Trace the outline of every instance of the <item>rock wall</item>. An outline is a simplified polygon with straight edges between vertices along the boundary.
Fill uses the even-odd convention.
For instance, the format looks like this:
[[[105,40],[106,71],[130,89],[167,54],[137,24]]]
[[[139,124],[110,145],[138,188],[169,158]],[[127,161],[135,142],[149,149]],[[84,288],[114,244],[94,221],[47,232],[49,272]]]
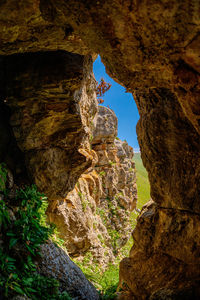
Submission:
[[[175,1],[156,0],[148,1],[126,0],[88,1],[66,0],[28,1],[22,3],[16,0],[11,1],[2,1],[0,5],[0,25],[1,55],[19,53],[55,50],[60,49],[81,54],[89,53],[88,48],[100,54],[109,74],[116,80],[124,85],[128,91],[132,92],[137,103],[141,118],[137,128],[143,162],[149,174],[152,200],[156,203],[154,209],[150,206],[146,207],[141,216],[134,234],[135,244],[130,256],[121,263],[120,275],[130,293],[130,300],[134,297],[141,299],[149,298],[154,299],[161,297],[188,297],[188,292],[193,299],[199,299],[198,281],[200,277],[199,246],[198,229],[200,224],[199,215],[199,120],[200,116],[199,103],[199,82],[200,62],[199,58],[200,6],[199,1],[193,0]],[[26,89],[26,85],[22,88],[14,90],[18,92]],[[44,172],[45,183],[49,178]],[[29,168],[30,172],[35,174],[34,168]],[[48,165],[51,156],[46,159]],[[62,160],[66,153],[61,153]],[[19,56],[14,56],[17,62]],[[4,73],[0,82],[5,78]],[[62,185],[66,186],[66,180]],[[68,186],[72,187],[71,182]]]
[[[126,142],[116,139],[117,133],[117,118],[113,111],[106,107],[98,106],[98,113],[93,122],[93,133],[91,137],[91,147],[94,154],[93,166],[86,171],[79,179],[75,187],[54,209],[48,212],[50,221],[56,224],[59,231],[71,256],[77,257],[81,260],[86,254],[92,253],[89,259],[100,263],[102,270],[110,261],[111,263],[121,247],[125,245],[130,236],[132,230],[130,220],[130,213],[136,206],[137,197],[135,167],[133,160],[133,150]]]
[[[151,213],[144,214],[139,221],[134,234],[135,243],[129,258],[123,260],[120,266],[120,277],[130,298],[143,299],[161,294],[174,297],[188,297],[188,292],[195,299],[199,298],[199,285],[200,271],[199,251],[200,247],[197,228],[200,224],[199,213],[199,95],[199,40],[200,18],[199,1],[115,1],[97,2],[71,1],[56,1],[55,6],[64,13],[66,19],[89,47],[100,53],[110,75],[125,86],[128,91],[132,91],[140,113],[140,119],[137,129],[142,158],[149,175],[151,187],[151,196],[157,207],[151,219]],[[80,21],[76,12],[78,8],[82,17]],[[188,237],[187,242],[184,237]]]
[[[24,154],[29,176],[36,185],[47,194],[50,200],[55,200],[62,199],[66,196],[67,192],[73,188],[79,176],[91,165],[92,155],[90,150],[89,139],[91,132],[91,123],[97,110],[97,102],[95,94],[95,89],[96,83],[93,76],[92,69],[92,60],[90,56],[83,56],[62,51],[55,52],[43,52],[12,55],[0,58],[1,70],[1,101],[9,107],[11,111],[10,122],[15,138],[20,149]]]
[[[38,270],[40,274],[47,276],[56,278],[60,283],[61,287],[60,287],[62,291],[67,291],[74,300],[98,300],[100,299],[99,295],[97,291],[91,283],[86,279],[84,275],[80,269],[69,257],[61,248],[55,246],[53,242],[49,242],[41,246],[41,257],[38,261]]]

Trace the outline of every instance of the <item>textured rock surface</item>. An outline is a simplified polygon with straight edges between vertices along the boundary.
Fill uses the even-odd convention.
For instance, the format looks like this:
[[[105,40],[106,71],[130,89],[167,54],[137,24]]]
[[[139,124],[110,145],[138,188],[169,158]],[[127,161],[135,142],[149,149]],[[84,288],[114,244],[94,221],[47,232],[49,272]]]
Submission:
[[[92,144],[96,144],[100,143],[101,144],[104,142],[109,143],[113,143],[113,142],[117,135],[117,129],[118,121],[116,116],[113,112],[113,111],[105,107],[101,106],[99,106],[98,113],[95,118],[93,122],[94,122],[94,128],[93,133]]]
[[[41,246],[41,258],[38,265],[38,269],[40,273],[50,277],[54,277],[60,282],[62,291],[66,291],[72,296],[74,300],[99,300],[99,295],[93,285],[87,280],[82,272],[76,264],[72,261],[70,259],[66,253],[62,249],[57,247],[51,242],[48,243]]]
[[[198,281],[200,277],[199,251],[198,228],[200,224],[199,217],[199,119],[199,44],[200,17],[198,1],[155,1],[110,1],[95,3],[79,1],[70,1],[70,5],[65,1],[56,1],[56,5],[65,12],[66,20],[71,20],[72,25],[87,45],[100,54],[111,76],[124,84],[129,91],[134,91],[134,97],[137,103],[141,118],[137,129],[143,162],[149,174],[152,198],[157,204],[158,212],[152,222],[144,223],[147,228],[143,234],[143,227],[139,221],[136,231],[141,232],[136,242],[130,258],[125,259],[121,264],[120,276],[132,294],[129,298],[145,299],[158,290],[164,288],[181,291],[186,287],[193,289],[199,285]],[[155,234],[151,228],[157,224],[160,215],[166,220]],[[188,243],[183,246],[183,236],[189,237],[193,245],[192,250]],[[83,13],[81,26],[76,14],[77,6]],[[187,214],[185,218],[189,220],[190,226],[179,225],[184,219],[183,214]],[[164,215],[160,212],[164,209],[172,213]],[[175,224],[172,231],[167,230],[171,223]],[[169,245],[173,245],[178,251],[172,250]],[[149,242],[141,245],[146,238]],[[194,222],[194,217],[197,226],[191,226]],[[151,248],[151,257],[147,256]],[[183,233],[179,235],[181,226]],[[199,297],[197,291],[196,300]]]
[[[57,205],[54,210],[49,211],[49,217],[52,222],[56,224],[69,252],[73,257],[79,256],[79,260],[87,251],[91,252],[93,260],[98,261],[103,267],[113,260],[118,251],[127,241],[132,230],[129,219],[130,213],[136,206],[137,196],[135,172],[135,167],[132,160],[133,156],[133,150],[128,144],[115,138],[117,134],[117,118],[113,111],[108,108],[99,106],[97,116],[95,117],[94,124],[92,144],[92,150],[94,154],[93,167],[87,170],[80,178],[74,189],[68,194],[66,198]]]
[[[84,44],[74,31],[70,24],[64,24],[57,20],[57,13],[51,2],[43,0],[39,1],[28,1],[20,3],[16,0],[11,1],[2,1],[0,4],[0,25],[1,29],[0,36],[0,54],[5,55],[16,53],[32,52],[45,51],[49,50],[53,51],[60,50],[65,50],[85,55],[89,52]]]
[[[89,147],[90,126],[97,109],[97,102],[94,91],[95,83],[92,72],[92,60],[90,56],[84,57],[77,54],[73,54],[61,51],[56,52],[32,53],[7,56],[0,59],[1,67],[1,93],[2,97],[11,108],[11,116],[10,121],[15,137],[20,148],[25,154],[26,165],[29,173],[33,180],[41,190],[45,191],[49,198],[54,200],[65,197],[68,191],[73,188],[78,178],[85,169],[90,166],[92,159]]]
[[[167,1],[163,0],[142,1],[134,0],[123,1],[119,0],[95,1],[60,0],[48,1],[27,1],[23,5],[16,0],[1,2],[0,19],[1,44],[2,54],[42,50],[63,49],[63,44],[65,50],[81,52],[82,48],[77,50],[77,43],[71,42],[70,35],[73,29],[73,37],[80,36],[83,42],[91,49],[100,54],[111,76],[126,87],[128,91],[132,91],[140,112],[141,119],[138,126],[138,135],[143,161],[148,171],[150,180],[152,197],[156,204],[156,212],[152,222],[145,221],[145,238],[139,234],[130,258],[123,261],[121,265],[121,277],[132,291],[131,300],[134,294],[139,299],[162,293],[162,297],[169,295],[169,290],[178,290],[179,296],[185,285],[192,288],[195,283],[194,278],[199,280],[199,272],[200,268],[198,259],[193,259],[199,255],[198,224],[200,196],[199,189],[199,127],[200,113],[199,96],[200,92],[199,83],[200,62],[199,58],[200,6],[199,1],[193,0],[178,1],[174,0]],[[178,236],[180,226],[179,222],[185,215],[191,225],[194,217],[197,226],[184,226],[182,235],[189,236],[195,246],[191,249],[188,244],[180,246]],[[175,223],[173,231],[167,234],[167,244],[160,248],[157,235],[152,234],[152,226],[156,227],[161,215],[166,221],[166,225],[162,224],[163,228],[159,227],[165,238],[171,223]],[[63,28],[67,28],[70,42],[63,42]],[[174,244],[174,239],[179,253],[179,257],[168,245]],[[144,232],[140,221],[135,232]],[[151,257],[146,256],[150,247],[153,251]],[[150,238],[151,244],[142,241]],[[170,213],[164,215],[163,210]],[[141,279],[135,284],[137,278]]]

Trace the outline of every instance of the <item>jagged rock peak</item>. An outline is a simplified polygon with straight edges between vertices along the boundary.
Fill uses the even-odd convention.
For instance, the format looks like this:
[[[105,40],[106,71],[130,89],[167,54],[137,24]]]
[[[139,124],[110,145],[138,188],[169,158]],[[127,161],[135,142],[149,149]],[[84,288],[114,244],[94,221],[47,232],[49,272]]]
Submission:
[[[107,107],[101,106],[98,107],[98,112],[94,120],[94,124],[93,137],[92,144],[96,144],[104,142],[108,143],[112,143],[117,135],[117,132],[118,120],[114,112],[114,111]]]

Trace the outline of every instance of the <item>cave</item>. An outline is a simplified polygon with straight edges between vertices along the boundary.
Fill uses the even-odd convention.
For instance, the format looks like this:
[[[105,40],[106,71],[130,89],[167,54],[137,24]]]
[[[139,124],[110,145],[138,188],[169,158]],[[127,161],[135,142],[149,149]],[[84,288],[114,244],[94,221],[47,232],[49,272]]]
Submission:
[[[2,138],[1,155],[7,152],[10,166],[19,181],[28,176],[29,180],[37,184],[38,188],[49,196],[49,212],[53,212],[58,202],[63,200],[74,187],[78,179],[92,164],[93,154],[89,145],[90,125],[97,110],[97,105],[94,93],[95,80],[92,74],[92,64],[97,55],[100,54],[108,74],[133,94],[140,114],[137,130],[142,159],[149,176],[152,200],[144,206],[133,234],[134,243],[129,256],[120,262],[120,283],[125,287],[119,299],[199,299],[200,265],[200,221],[199,217],[200,209],[200,135],[199,127],[200,111],[200,73],[200,60],[199,56],[200,38],[200,17],[199,2],[195,0],[175,1],[160,1],[114,0],[102,1],[48,0],[19,2],[15,1],[3,1],[0,5],[0,66],[1,126],[8,132],[9,140]],[[12,154],[8,153],[15,148],[16,157],[11,160]],[[15,163],[20,161],[19,165],[15,168]],[[1,122],[3,118],[10,121]]]

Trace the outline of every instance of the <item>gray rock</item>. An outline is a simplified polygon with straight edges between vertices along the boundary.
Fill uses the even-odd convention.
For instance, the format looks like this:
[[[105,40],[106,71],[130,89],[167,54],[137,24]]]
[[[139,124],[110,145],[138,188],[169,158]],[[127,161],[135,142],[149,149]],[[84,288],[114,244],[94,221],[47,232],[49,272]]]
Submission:
[[[49,241],[49,242],[41,246],[41,252],[42,256],[39,262],[39,267],[40,273],[50,277],[53,277],[60,281],[62,291],[67,291],[74,299],[79,300],[99,300],[99,295],[95,288],[86,278],[83,273],[80,269],[68,256],[64,250],[58,247],[53,243]]]
[[[98,108],[98,115],[97,113],[96,118],[94,121],[94,125],[93,138],[92,143],[95,144],[102,143],[102,141],[108,142],[112,143],[117,135],[117,129],[118,121],[116,116],[114,112],[110,109],[106,107],[100,106]]]

